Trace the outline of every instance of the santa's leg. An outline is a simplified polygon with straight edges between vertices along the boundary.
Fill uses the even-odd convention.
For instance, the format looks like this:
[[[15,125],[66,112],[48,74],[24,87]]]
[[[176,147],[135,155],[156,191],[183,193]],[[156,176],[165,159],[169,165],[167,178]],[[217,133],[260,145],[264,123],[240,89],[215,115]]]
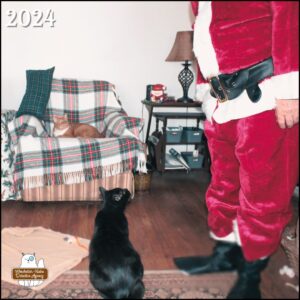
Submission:
[[[241,242],[244,258],[239,270],[239,279],[229,294],[228,298],[232,299],[236,298],[240,299],[249,297],[257,299],[261,297],[259,288],[260,274],[267,266],[268,257],[278,249],[283,231],[292,216],[292,209],[291,199],[299,174],[299,128],[298,124],[290,128],[280,129],[276,121],[275,112],[272,110],[241,120],[237,128],[237,133],[239,137],[236,148],[237,156],[240,162],[240,177],[241,187],[239,196],[240,205],[237,211],[237,226]]]
[[[239,139],[236,148],[237,156],[240,162],[240,177],[241,187],[239,195],[240,205],[237,211],[237,219],[238,227],[244,254],[247,260],[252,261],[261,257],[268,256],[276,251],[280,242],[282,233],[286,225],[290,220],[292,212],[291,198],[299,176],[299,128],[298,124],[290,128],[280,129],[276,121],[275,111],[271,110],[245,119],[239,122],[238,131]]]
[[[236,220],[236,213],[239,206],[239,192],[240,188],[239,175],[239,162],[236,157],[235,151],[236,133],[236,125],[237,121],[231,121],[224,124],[211,123],[207,121],[205,123],[205,134],[208,140],[208,144],[211,158],[211,167],[212,179],[206,194],[206,201],[209,213],[208,217],[208,221],[211,231],[211,235],[214,239],[219,240],[215,247],[211,256],[178,257],[173,260],[178,268],[190,274],[196,274],[229,271],[236,270],[239,261],[242,256],[240,247],[236,244],[237,240],[234,230],[233,221]]]

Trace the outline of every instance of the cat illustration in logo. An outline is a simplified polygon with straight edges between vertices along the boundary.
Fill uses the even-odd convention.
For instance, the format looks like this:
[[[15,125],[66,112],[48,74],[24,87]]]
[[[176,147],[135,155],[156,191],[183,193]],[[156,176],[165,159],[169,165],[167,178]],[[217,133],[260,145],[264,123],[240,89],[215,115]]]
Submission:
[[[31,254],[26,254],[22,253],[22,259],[20,268],[44,268],[44,260],[42,259],[41,258],[37,264],[35,253]],[[33,286],[37,286],[43,283],[43,280],[19,280],[19,284],[23,286],[31,287]]]

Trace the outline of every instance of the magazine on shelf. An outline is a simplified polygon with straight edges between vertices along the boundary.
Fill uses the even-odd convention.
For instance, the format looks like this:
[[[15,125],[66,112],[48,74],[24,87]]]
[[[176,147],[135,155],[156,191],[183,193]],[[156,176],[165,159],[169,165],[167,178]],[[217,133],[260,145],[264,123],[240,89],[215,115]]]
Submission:
[[[168,153],[166,153],[165,160],[165,169],[186,169],[179,161],[170,154]]]

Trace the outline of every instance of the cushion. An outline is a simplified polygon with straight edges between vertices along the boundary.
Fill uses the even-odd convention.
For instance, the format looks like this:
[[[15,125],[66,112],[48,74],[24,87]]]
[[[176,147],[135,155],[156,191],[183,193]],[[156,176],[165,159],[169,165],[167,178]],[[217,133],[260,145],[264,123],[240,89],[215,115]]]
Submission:
[[[23,115],[31,115],[36,117],[40,119],[43,119],[47,104],[49,100],[52,84],[53,74],[55,67],[45,70],[27,70],[26,73],[27,84],[26,87],[26,91],[19,109],[16,115],[16,117]]]

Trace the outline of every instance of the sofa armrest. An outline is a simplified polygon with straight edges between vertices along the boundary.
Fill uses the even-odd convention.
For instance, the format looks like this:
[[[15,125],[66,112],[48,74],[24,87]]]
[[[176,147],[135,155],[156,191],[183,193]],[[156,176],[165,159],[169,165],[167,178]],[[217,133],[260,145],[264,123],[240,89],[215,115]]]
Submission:
[[[23,136],[44,137],[50,137],[50,136],[45,128],[44,124],[40,120],[33,116],[29,115],[23,115],[15,119],[14,117],[8,124],[8,130],[10,134],[12,141],[13,145],[17,145],[19,138]]]
[[[106,115],[104,119],[104,121],[106,129],[106,137],[117,137],[130,136],[139,139],[139,135],[144,125],[144,120],[140,118],[132,117],[128,116],[125,114],[121,112],[117,111],[118,112],[112,112]]]

